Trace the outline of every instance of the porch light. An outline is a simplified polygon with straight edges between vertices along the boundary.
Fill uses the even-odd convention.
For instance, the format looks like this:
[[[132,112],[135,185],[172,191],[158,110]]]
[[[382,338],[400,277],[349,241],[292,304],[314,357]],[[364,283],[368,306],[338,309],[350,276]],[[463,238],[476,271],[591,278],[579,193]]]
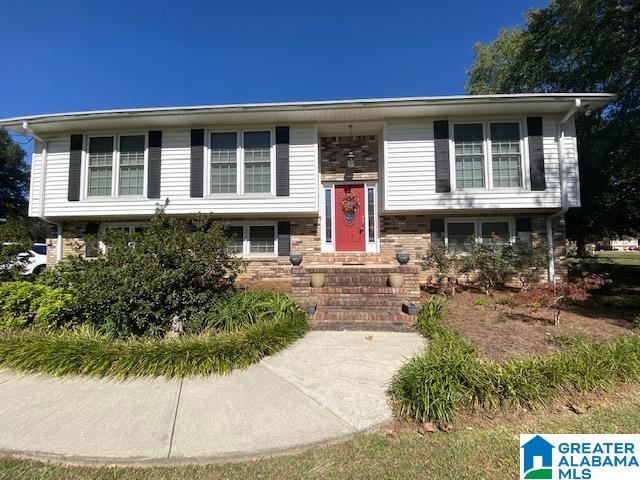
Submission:
[[[348,155],[347,156],[347,168],[354,168],[355,166],[355,155],[353,151],[349,151]],[[353,125],[348,125],[349,131],[349,137],[351,142],[353,142],[353,138],[352,129]]]
[[[352,152],[354,151],[349,151],[348,155],[347,156],[347,168],[354,168],[355,166],[355,154]]]

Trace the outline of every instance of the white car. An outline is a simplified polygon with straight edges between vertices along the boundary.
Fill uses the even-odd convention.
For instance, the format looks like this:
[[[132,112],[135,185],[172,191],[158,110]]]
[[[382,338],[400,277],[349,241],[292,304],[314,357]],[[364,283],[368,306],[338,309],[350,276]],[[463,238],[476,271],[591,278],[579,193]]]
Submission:
[[[47,246],[43,243],[34,243],[31,249],[27,252],[18,254],[18,259],[23,260],[25,264],[22,274],[26,275],[33,274],[38,274],[46,268],[47,260]]]

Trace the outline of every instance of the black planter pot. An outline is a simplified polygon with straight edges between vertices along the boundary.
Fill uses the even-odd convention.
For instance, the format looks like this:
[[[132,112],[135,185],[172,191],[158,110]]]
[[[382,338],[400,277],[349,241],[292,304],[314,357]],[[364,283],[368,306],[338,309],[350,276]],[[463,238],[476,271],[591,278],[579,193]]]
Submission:
[[[302,254],[291,254],[290,257],[290,261],[293,266],[299,266],[301,263],[303,258]]]
[[[410,258],[410,254],[406,252],[400,252],[396,254],[396,258],[398,262],[402,265],[406,265],[409,262]]]

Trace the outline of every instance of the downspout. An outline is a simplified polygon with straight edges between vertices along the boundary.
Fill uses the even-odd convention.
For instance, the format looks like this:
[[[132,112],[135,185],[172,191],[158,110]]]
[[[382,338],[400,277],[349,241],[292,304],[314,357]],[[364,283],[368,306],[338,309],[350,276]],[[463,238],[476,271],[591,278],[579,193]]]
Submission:
[[[63,224],[61,223],[57,223],[57,232],[56,255],[56,262],[58,263],[62,261],[63,257]]]
[[[546,229],[548,252],[547,251],[548,261],[548,282],[555,282],[555,264],[553,234],[553,221],[557,218],[563,217],[569,209],[568,204],[567,194],[564,183],[566,171],[565,170],[565,155],[564,136],[565,138],[564,124],[572,118],[580,108],[582,104],[581,99],[575,99],[574,105],[571,108],[563,117],[558,124],[556,137],[558,140],[559,180],[561,201],[561,209],[547,217],[546,222]]]

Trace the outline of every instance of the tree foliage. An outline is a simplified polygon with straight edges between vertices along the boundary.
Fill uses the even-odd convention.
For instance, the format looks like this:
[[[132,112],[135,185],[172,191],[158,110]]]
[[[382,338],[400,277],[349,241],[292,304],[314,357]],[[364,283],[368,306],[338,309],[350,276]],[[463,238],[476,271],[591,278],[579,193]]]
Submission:
[[[640,65],[640,2],[628,0],[553,0],[546,8],[529,11],[525,29],[502,30],[492,43],[475,45],[475,60],[469,72],[467,90],[470,94],[540,92],[605,92],[618,94],[617,101],[602,111],[589,115],[579,114],[576,119],[580,165],[582,208],[568,213],[568,234],[580,242],[607,237],[640,234],[640,212],[637,202],[640,191]]]
[[[209,216],[198,215],[187,218],[170,217],[161,210],[151,219],[148,229],[132,234],[122,231],[114,231],[100,238],[107,246],[106,253],[92,260],[73,255],[54,268],[41,274],[38,281],[71,293],[75,300],[75,321],[93,325],[102,331],[116,336],[139,335],[161,335],[169,330],[174,316],[187,323],[194,321],[201,323],[201,319],[191,318],[205,313],[217,294],[229,287],[243,266],[242,260],[226,253],[227,239],[220,224],[215,223]]]
[[[26,215],[27,201],[27,195],[29,184],[29,167],[24,160],[25,156],[25,151],[11,139],[6,129],[0,127],[0,220],[2,220],[13,217]]]

